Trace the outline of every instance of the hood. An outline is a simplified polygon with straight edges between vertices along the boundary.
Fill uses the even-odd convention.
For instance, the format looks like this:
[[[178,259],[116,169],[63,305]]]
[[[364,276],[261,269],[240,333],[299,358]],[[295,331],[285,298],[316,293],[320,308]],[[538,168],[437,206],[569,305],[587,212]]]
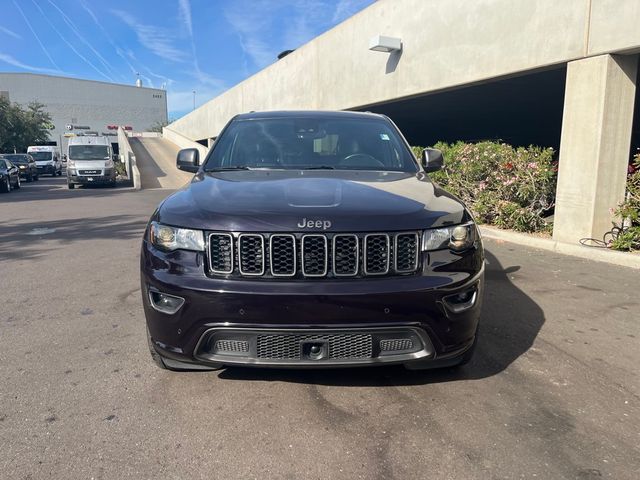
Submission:
[[[434,185],[424,173],[337,171],[265,171],[198,173],[188,186],[167,198],[158,210],[156,219],[164,224],[207,230],[253,232],[331,231],[340,232],[391,231],[412,230],[459,223],[466,219],[466,211],[461,201]]]

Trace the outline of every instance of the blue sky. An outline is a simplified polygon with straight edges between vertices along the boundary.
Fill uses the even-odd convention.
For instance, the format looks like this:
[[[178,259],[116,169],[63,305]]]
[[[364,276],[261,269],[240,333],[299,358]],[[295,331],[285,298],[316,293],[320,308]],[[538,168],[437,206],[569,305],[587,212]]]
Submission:
[[[167,89],[170,117],[177,118],[192,109],[195,89],[197,106],[274,62],[279,51],[298,47],[371,4],[374,0],[113,0],[107,2],[91,0],[0,0],[0,71],[18,71],[58,75],[120,83],[133,84],[138,72],[145,86]]]

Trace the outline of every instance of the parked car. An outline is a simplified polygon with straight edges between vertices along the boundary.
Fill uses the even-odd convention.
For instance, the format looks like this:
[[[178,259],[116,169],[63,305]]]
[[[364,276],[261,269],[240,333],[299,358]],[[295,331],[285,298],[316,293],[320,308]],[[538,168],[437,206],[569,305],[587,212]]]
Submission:
[[[443,167],[443,153],[428,148],[419,162],[391,119],[378,114],[347,112],[264,112],[238,115],[227,124],[202,162],[197,149],[180,150],[177,159],[177,168],[196,173],[189,186],[166,198],[151,217],[142,241],[141,264],[142,295],[151,355],[159,367],[176,370],[211,369],[229,365],[280,367],[344,367],[399,363],[414,369],[458,366],[470,361],[476,344],[484,277],[484,254],[481,239],[472,217],[463,203],[431,181],[428,174]]]
[[[11,163],[10,161],[0,157],[0,192],[4,193],[8,193],[13,189],[20,189],[21,185],[20,178],[19,168]]]
[[[52,176],[62,176],[62,166],[61,155],[58,147],[52,146],[29,146],[27,149],[27,153],[33,157],[37,165],[39,174],[49,174]]]
[[[27,154],[6,154],[0,156],[10,161],[19,168],[20,176],[28,182],[37,181],[39,178],[38,169],[35,161],[31,155]]]

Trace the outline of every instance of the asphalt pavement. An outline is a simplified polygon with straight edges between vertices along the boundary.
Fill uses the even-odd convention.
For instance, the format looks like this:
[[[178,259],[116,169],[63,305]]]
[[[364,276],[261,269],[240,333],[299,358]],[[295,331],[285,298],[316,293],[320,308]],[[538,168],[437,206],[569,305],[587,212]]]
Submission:
[[[318,371],[228,369],[216,372],[173,373],[156,369],[148,354],[140,296],[138,262],[141,233],[154,208],[171,191],[94,188],[66,189],[65,178],[44,178],[0,199],[0,478],[13,479],[395,479],[637,479],[640,471],[640,308],[638,271],[489,240],[486,293],[479,345],[474,362],[458,371],[409,372],[400,367]]]

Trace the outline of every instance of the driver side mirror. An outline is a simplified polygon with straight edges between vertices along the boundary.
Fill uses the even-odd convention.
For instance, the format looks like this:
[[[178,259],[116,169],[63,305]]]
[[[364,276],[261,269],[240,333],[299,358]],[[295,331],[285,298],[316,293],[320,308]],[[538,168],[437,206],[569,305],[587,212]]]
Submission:
[[[199,156],[199,151],[194,148],[186,148],[188,149],[183,149],[178,152],[176,163],[178,169],[189,172],[194,173],[198,171],[200,165]]]
[[[444,166],[444,160],[442,152],[439,150],[431,148],[425,148],[422,153],[421,162],[424,170],[428,173],[437,171],[441,170]]]

